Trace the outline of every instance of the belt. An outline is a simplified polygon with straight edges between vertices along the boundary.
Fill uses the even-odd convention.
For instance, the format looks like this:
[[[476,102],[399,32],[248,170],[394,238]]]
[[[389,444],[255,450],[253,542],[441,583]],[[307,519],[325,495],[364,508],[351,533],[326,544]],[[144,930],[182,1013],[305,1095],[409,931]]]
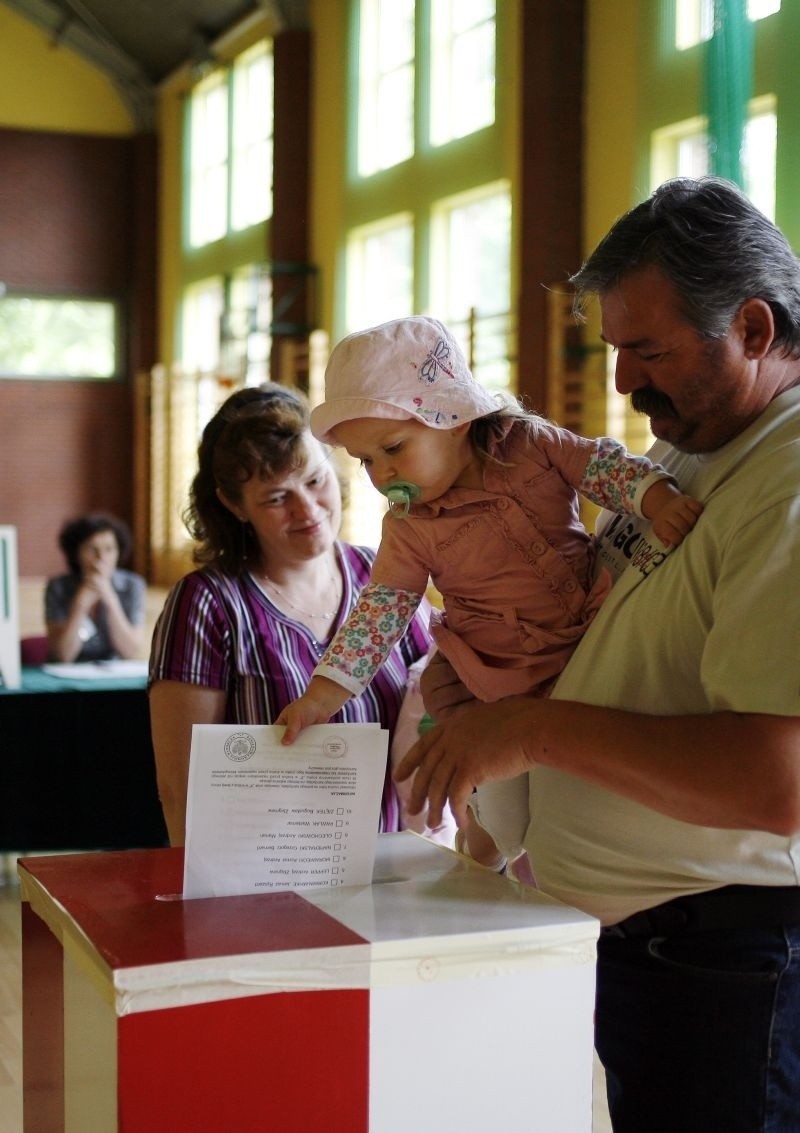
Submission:
[[[709,891],[680,897],[635,914],[618,923],[601,929],[601,935],[625,938],[649,937],[744,928],[767,928],[785,924],[800,924],[800,886],[782,887],[732,885]]]

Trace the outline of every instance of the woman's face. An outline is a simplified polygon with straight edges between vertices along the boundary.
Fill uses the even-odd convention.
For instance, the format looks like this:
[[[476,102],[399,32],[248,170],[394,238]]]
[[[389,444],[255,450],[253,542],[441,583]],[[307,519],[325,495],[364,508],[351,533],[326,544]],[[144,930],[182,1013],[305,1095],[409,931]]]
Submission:
[[[311,434],[307,433],[302,444],[304,459],[298,468],[271,478],[252,477],[243,484],[239,502],[235,503],[220,495],[221,500],[237,518],[251,524],[262,552],[265,568],[275,564],[307,561],[329,551],[339,531],[342,511],[340,486],[329,455]]]
[[[94,573],[98,573],[110,578],[116,568],[119,557],[119,546],[114,532],[110,530],[97,532],[88,538],[78,547],[77,554],[78,565],[82,576]]]

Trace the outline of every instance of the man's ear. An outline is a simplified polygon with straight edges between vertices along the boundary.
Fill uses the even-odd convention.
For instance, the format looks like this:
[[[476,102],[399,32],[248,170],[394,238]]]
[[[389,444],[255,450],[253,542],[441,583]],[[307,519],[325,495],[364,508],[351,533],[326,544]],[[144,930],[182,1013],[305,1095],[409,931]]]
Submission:
[[[242,515],[238,506],[228,499],[221,489],[217,488],[215,490],[217,497],[224,507],[232,513],[239,522],[245,522],[245,517]]]
[[[746,356],[752,359],[759,359],[765,357],[772,345],[775,337],[775,324],[773,312],[768,303],[759,298],[751,298],[742,305],[736,315],[734,322],[742,336],[743,345]]]

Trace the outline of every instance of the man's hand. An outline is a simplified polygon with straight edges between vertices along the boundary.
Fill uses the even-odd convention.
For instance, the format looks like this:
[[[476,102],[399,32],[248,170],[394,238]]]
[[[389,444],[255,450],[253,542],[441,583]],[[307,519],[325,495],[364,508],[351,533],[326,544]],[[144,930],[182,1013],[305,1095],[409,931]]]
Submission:
[[[415,773],[408,810],[413,814],[420,813],[428,799],[428,824],[434,828],[440,822],[447,799],[459,826],[466,824],[466,804],[474,788],[483,782],[511,778],[532,769],[533,763],[526,746],[532,737],[537,701],[527,697],[513,697],[491,704],[477,704],[460,710],[455,717],[431,729],[405,755],[394,773],[395,780],[403,781]]]

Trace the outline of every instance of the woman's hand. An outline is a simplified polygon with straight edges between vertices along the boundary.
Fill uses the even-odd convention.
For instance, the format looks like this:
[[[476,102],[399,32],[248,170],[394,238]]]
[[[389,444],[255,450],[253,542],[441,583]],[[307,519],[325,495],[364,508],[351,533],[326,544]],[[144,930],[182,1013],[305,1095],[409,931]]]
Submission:
[[[93,600],[100,600],[106,603],[115,599],[116,594],[113,588],[112,579],[114,571],[114,564],[100,560],[83,571],[81,590],[92,596]]]

